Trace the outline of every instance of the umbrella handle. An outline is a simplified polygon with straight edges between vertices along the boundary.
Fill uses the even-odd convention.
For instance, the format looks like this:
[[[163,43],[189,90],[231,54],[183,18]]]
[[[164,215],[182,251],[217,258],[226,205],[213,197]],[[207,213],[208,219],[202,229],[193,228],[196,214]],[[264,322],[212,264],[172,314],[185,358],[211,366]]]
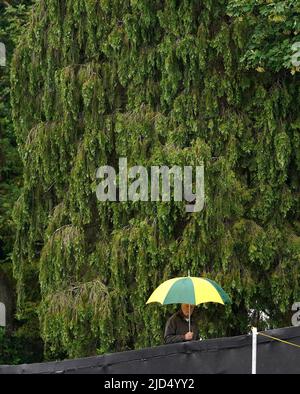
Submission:
[[[191,332],[191,322],[190,307],[190,303],[189,305],[189,332]],[[190,277],[190,270],[188,270],[188,277]]]

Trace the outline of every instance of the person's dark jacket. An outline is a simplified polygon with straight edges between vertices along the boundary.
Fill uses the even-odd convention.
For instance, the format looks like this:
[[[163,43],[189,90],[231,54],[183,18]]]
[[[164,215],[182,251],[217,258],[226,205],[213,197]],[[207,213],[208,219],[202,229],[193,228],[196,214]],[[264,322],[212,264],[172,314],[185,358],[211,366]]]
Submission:
[[[164,339],[166,344],[181,342],[185,341],[184,335],[189,331],[189,323],[185,319],[183,314],[181,310],[170,317],[166,324]],[[193,318],[191,318],[191,331],[194,333],[193,340],[199,340],[199,331]]]

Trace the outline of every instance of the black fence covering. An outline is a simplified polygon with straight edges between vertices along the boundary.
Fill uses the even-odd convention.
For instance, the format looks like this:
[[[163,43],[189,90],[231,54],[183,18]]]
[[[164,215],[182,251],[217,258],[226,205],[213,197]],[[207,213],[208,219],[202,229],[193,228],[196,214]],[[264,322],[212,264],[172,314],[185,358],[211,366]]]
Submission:
[[[246,374],[251,374],[252,346],[252,335],[246,335],[238,337],[225,338],[161,346],[139,350],[74,360],[27,365],[13,366],[0,366],[0,374],[134,374]],[[262,337],[258,335],[257,374],[300,374],[300,348]],[[300,345],[300,327],[291,327],[264,332],[266,334]]]

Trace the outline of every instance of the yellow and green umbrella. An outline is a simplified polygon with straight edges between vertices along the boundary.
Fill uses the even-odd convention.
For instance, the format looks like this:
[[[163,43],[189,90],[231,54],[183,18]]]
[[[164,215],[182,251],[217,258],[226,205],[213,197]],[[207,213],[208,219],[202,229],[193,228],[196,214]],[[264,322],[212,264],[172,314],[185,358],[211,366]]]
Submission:
[[[224,290],[214,281],[206,278],[193,277],[187,276],[189,277],[181,277],[168,280],[160,285],[152,294],[146,303],[148,304],[157,302],[163,305],[182,303],[192,305],[197,305],[210,302],[226,305],[231,303],[231,300]]]

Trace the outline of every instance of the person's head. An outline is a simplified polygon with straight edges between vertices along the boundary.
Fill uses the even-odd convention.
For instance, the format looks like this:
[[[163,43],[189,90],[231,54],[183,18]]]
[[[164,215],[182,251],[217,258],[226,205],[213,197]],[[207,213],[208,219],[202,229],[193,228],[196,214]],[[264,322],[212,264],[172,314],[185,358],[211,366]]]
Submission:
[[[183,314],[186,318],[189,318],[189,311],[191,316],[192,315],[195,307],[195,305],[183,304],[181,304],[181,310]]]

